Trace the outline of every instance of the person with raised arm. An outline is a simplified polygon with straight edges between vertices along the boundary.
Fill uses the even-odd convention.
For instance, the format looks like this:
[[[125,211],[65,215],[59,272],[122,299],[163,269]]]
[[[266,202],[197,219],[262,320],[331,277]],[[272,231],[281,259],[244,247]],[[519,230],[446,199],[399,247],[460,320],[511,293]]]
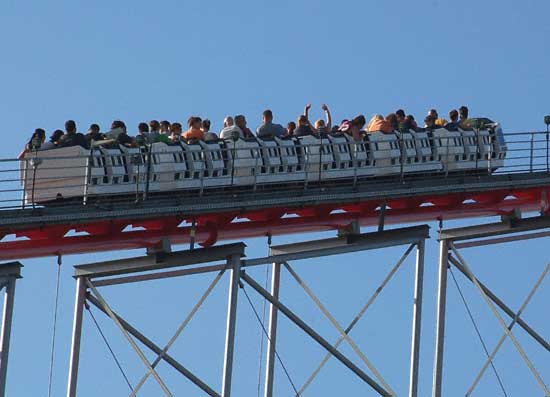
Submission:
[[[323,104],[321,107],[325,114],[326,123],[325,120],[321,119],[316,120],[314,126],[315,130],[320,134],[325,135],[331,132],[332,126],[331,114],[329,109],[327,105]]]

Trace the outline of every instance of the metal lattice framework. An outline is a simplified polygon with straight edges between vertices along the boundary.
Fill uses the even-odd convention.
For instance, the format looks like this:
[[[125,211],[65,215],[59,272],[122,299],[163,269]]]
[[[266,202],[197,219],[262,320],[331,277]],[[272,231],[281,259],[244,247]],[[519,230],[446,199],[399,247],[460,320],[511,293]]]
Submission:
[[[276,246],[272,247],[270,256],[244,260],[245,246],[241,243],[188,251],[150,255],[142,257],[76,266],[75,271],[77,286],[68,391],[68,397],[76,396],[79,356],[84,308],[87,302],[106,314],[120,330],[145,366],[147,372],[133,389],[131,396],[135,395],[148,377],[152,375],[166,396],[172,396],[170,390],[154,369],[161,359],[210,396],[230,397],[231,393],[233,360],[237,317],[237,303],[240,286],[247,285],[269,303],[269,324],[265,332],[267,336],[267,350],[264,396],[273,397],[274,370],[276,354],[278,315],[282,314],[327,351],[327,355],[296,394],[301,395],[330,358],[334,357],[381,396],[392,396],[396,395],[373,364],[351,338],[350,332],[374,301],[412,251],[416,249],[416,262],[411,349],[410,386],[409,396],[417,396],[422,304],[422,293],[425,240],[428,236],[428,226],[415,227],[363,234],[352,233],[342,237]],[[320,301],[312,290],[291,266],[290,261],[391,247],[407,245],[407,249],[360,311],[345,329]],[[155,344],[121,316],[113,311],[99,290],[102,287],[191,275],[201,273],[216,273],[215,277],[164,348]],[[221,392],[217,392],[169,354],[168,350],[216,285],[224,273],[229,273],[229,284],[226,335]],[[280,275],[282,267],[287,270],[341,335],[334,345],[319,334],[279,298]],[[272,265],[271,291],[264,290],[246,271],[249,267]],[[337,349],[342,342],[347,342],[373,375],[367,374]],[[156,359],[149,363],[140,347],[133,338],[157,355]],[[208,263],[220,261],[225,263],[212,265]]]
[[[453,266],[472,282],[502,328],[504,333],[484,364],[472,384],[466,392],[466,396],[470,396],[505,339],[509,338],[546,396],[550,396],[550,391],[512,332],[512,328],[517,324],[524,331],[546,351],[550,353],[550,343],[521,317],[522,312],[550,270],[550,265],[546,266],[519,310],[515,311],[498,296],[486,285],[478,279],[464,259],[459,250],[474,247],[479,247],[538,238],[550,236],[550,217],[545,216],[524,219],[517,219],[513,218],[503,222],[453,229],[441,230],[439,234],[439,262],[435,351],[433,379],[433,397],[442,397],[445,330],[447,283],[447,277],[450,266]],[[510,318],[511,322],[507,324],[497,309],[498,308]]]
[[[550,395],[548,388],[513,335],[512,327],[520,327],[544,349],[550,351],[550,343],[522,318],[522,312],[550,270],[547,266],[520,308],[515,311],[478,279],[459,251],[468,248],[550,236],[549,197],[550,185],[549,134],[541,139],[541,133],[510,134],[528,140],[510,142],[506,166],[491,175],[446,174],[437,176],[408,177],[402,173],[395,178],[368,180],[353,185],[309,184],[298,190],[230,191],[196,197],[150,197],[141,201],[121,201],[107,205],[95,203],[67,203],[61,206],[2,207],[0,222],[0,259],[5,260],[147,247],[148,256],[79,266],[75,270],[77,286],[68,396],[76,396],[83,308],[90,304],[106,314],[120,330],[148,370],[134,389],[134,396],[148,377],[152,376],[166,395],[171,395],[168,387],[154,369],[163,360],[210,396],[229,397],[231,392],[233,353],[237,317],[236,306],[241,284],[249,287],[270,304],[270,320],[267,330],[267,360],[265,380],[265,397],[272,396],[279,313],[285,316],[327,351],[327,356],[295,394],[301,395],[331,356],[338,360],[380,395],[389,396],[395,393],[349,334],[352,329],[411,252],[417,252],[409,385],[409,397],[417,396],[424,250],[428,229],[424,226],[383,231],[384,225],[500,215],[502,222],[441,231],[437,305],[436,343],[433,379],[433,397],[442,396],[447,272],[451,265],[472,282],[502,327],[504,333],[466,393],[471,394],[505,339],[510,338],[544,393]],[[407,245],[405,252],[351,323],[345,327],[332,315],[291,265],[296,260],[389,247]],[[101,287],[210,272],[217,274],[210,285],[164,347],[157,345],[112,309],[100,291]],[[219,392],[204,382],[167,352],[224,274],[230,274],[222,388]],[[280,272],[285,269],[341,335],[334,345],[326,340],[279,299]],[[274,247],[267,258],[244,259],[244,244],[213,246],[217,241],[338,229],[341,237]],[[20,277],[20,262],[0,265],[0,287],[5,289],[0,362],[0,396],[4,396],[9,349],[15,280]],[[267,291],[245,272],[248,267],[272,265],[271,291]],[[369,370],[370,376],[337,349],[345,341]],[[9,196],[21,192],[9,186],[0,190],[0,202],[22,201]],[[192,250],[170,253],[169,246],[188,242]],[[359,234],[359,226],[379,225],[378,232]],[[144,358],[143,345],[158,357],[151,363]],[[540,217],[519,219],[521,212],[540,211]],[[4,176],[20,170],[9,168],[10,161],[0,161],[8,169],[0,169]],[[496,307],[512,319],[507,325]],[[19,183],[19,179],[7,178],[0,183]],[[194,250],[195,242],[206,248]]]

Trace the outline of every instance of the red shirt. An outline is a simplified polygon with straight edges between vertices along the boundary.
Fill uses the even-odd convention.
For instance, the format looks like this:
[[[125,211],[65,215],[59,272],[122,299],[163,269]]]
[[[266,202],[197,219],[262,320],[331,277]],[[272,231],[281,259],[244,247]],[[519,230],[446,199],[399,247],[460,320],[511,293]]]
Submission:
[[[204,133],[201,129],[197,129],[191,128],[190,129],[183,133],[183,138],[188,139],[193,139],[204,140]]]

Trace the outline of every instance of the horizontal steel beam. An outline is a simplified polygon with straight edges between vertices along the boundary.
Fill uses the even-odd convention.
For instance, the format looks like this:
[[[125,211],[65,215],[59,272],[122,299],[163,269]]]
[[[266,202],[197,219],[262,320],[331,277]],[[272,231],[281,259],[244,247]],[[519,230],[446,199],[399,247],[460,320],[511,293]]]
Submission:
[[[0,264],[0,277],[10,277],[21,278],[21,268],[24,266],[19,262],[10,262],[8,263]]]
[[[468,241],[462,243],[458,243],[454,244],[455,248],[459,249],[476,247],[507,243],[547,237],[550,237],[550,231],[545,232],[528,233],[517,235],[501,237],[497,238]]]
[[[91,278],[122,275],[132,273],[164,269],[174,267],[185,266],[224,260],[233,255],[245,256],[244,252],[246,245],[243,243],[236,243],[200,249],[180,251],[171,253],[165,253],[117,260],[100,262],[75,266],[74,278],[83,276]]]
[[[515,233],[519,233],[550,228],[550,216],[539,216],[525,219],[512,219],[506,222],[502,222],[494,223],[450,229],[446,229],[439,232],[439,240],[449,240],[456,241],[476,239],[496,236]]]
[[[267,257],[247,260],[243,260],[243,267],[247,267],[275,262],[280,263],[296,260],[314,258],[383,248],[416,243],[422,240],[429,238],[429,225],[421,225],[419,226],[401,228],[355,235],[349,235],[342,237],[308,241],[297,243],[274,246],[271,247],[271,255]]]
[[[99,287],[132,283],[146,281],[177,277],[214,272],[218,272],[227,268],[227,264],[222,265],[210,265],[170,271],[144,274],[122,277],[110,278],[102,279],[94,281],[94,286]]]

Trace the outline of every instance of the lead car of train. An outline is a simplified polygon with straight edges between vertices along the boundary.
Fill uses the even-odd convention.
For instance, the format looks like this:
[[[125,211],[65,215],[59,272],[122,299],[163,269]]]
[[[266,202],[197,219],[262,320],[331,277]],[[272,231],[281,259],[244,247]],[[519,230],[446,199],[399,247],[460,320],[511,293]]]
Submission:
[[[181,142],[172,144],[158,143],[139,148],[129,148],[122,146],[97,146],[87,150],[79,146],[53,149],[27,153],[21,163],[25,203],[46,203],[63,200],[89,200],[131,195],[143,192],[153,195],[186,192],[199,195],[214,189],[254,189],[285,185],[302,185],[346,181],[365,183],[374,179],[419,174],[490,173],[503,165],[507,150],[502,130],[498,123],[485,119],[481,129],[450,131],[444,128],[423,132],[397,132],[389,134],[378,132],[365,134],[363,141],[355,141],[348,135],[311,136],[267,139],[258,138],[187,143]]]

